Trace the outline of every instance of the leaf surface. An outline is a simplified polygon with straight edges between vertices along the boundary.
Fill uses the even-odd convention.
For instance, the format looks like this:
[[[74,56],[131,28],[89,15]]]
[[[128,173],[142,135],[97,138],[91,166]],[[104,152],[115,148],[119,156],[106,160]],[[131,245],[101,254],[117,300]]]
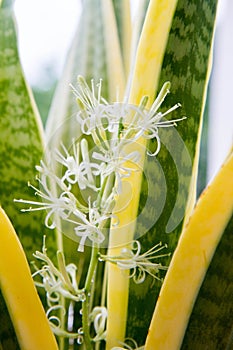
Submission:
[[[170,108],[178,102],[182,103],[182,108],[172,113],[172,120],[185,115],[187,119],[179,123],[176,129],[162,129],[160,133],[162,142],[162,148],[156,160],[151,157],[146,157],[137,225],[138,234],[144,251],[161,242],[168,245],[168,251],[173,253],[182,229],[182,221],[186,211],[189,215],[195,202],[196,178],[203,110],[209,76],[212,44],[215,20],[217,1],[191,1],[189,3],[179,0],[171,28],[161,72],[159,87],[168,79],[171,83],[171,93],[164,102],[162,110]],[[143,345],[151,319],[152,311],[158,297],[161,283],[148,278],[142,285],[136,285],[131,282],[128,315],[128,326],[127,335],[133,337],[139,345]],[[152,142],[147,146],[152,150],[155,146]],[[170,259],[166,258],[164,264],[168,265]],[[165,199],[163,193],[167,194]]]
[[[184,228],[173,256],[158,298],[149,330],[145,348],[147,350],[153,349],[156,344],[157,350],[167,348],[172,349],[176,349],[180,348],[191,312],[196,298],[219,241],[220,241],[224,230],[233,212],[233,189],[232,185],[233,161],[233,152],[223,165],[219,172],[200,197],[187,224]]]
[[[233,217],[231,217],[228,224],[225,229],[223,235],[214,255],[201,287],[192,312],[181,348],[183,350],[188,349],[192,346],[193,350],[204,349],[208,345],[208,349],[231,349],[233,346],[233,324],[232,320],[233,308],[233,301],[232,297],[233,293],[233,251],[232,247],[233,235]]]
[[[29,260],[32,261],[32,253],[40,248],[42,244],[42,238],[45,233],[44,226],[44,216],[40,213],[23,213],[19,210],[26,207],[14,202],[14,199],[21,199],[35,200],[34,191],[28,187],[28,181],[37,186],[35,179],[36,172],[35,165],[39,164],[43,154],[44,149],[42,124],[30,89],[27,84],[21,67],[17,45],[17,36],[13,11],[11,7],[6,6],[5,8],[0,7],[0,165],[0,202],[14,224]],[[50,240],[51,232],[47,242],[49,247],[54,237]]]
[[[3,350],[20,350],[16,335],[13,327],[5,301],[2,294],[0,289],[0,318],[1,322],[0,333],[0,349]]]

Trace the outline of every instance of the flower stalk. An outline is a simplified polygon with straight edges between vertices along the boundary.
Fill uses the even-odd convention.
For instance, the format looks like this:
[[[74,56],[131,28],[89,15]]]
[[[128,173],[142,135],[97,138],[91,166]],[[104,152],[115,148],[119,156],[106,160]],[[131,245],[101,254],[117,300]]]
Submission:
[[[87,275],[84,289],[86,297],[82,304],[82,323],[84,340],[86,347],[87,350],[92,350],[92,343],[90,333],[90,306],[89,304],[92,287],[93,282],[97,264],[98,262],[98,256],[99,250],[98,246],[93,245],[92,248],[91,257],[90,261]]]

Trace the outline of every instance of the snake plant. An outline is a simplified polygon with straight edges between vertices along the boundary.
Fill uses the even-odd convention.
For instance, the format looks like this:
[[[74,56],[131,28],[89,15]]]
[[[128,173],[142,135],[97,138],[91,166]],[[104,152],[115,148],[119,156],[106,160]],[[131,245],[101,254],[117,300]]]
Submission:
[[[1,157],[0,212],[0,348],[4,350],[19,349],[37,350],[114,349],[178,350],[183,349],[229,349],[233,346],[231,334],[232,290],[232,265],[231,242],[233,203],[233,185],[232,150],[215,178],[197,200],[196,188],[203,116],[211,68],[217,1],[199,0],[186,2],[182,0],[142,1],[132,24],[129,0],[83,0],[82,12],[63,72],[55,92],[44,130],[29,86],[26,81],[21,67],[12,1],[2,0],[0,4],[0,153]],[[208,326],[203,320],[208,317]]]

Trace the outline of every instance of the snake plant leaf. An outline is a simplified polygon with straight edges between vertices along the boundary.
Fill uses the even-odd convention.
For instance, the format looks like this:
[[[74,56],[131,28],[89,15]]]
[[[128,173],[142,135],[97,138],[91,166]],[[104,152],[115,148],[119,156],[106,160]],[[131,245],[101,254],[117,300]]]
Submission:
[[[27,84],[21,67],[17,45],[17,36],[13,8],[4,1],[5,7],[0,7],[0,155],[1,159],[0,174],[0,202],[12,221],[23,245],[28,258],[31,262],[33,252],[41,248],[43,235],[46,231],[43,231],[43,216],[38,213],[24,213],[20,212],[21,206],[12,200],[21,198],[31,200],[35,200],[33,192],[28,186],[28,180],[34,185],[35,173],[35,165],[39,163],[43,153],[43,132],[40,118],[30,89]],[[47,242],[49,247],[54,237],[50,240],[51,232]]]
[[[208,349],[231,349],[233,346],[232,319],[233,309],[233,301],[232,297],[233,293],[233,251],[232,247],[233,237],[233,215],[224,231],[223,235],[212,260],[201,287],[192,312],[181,348],[183,350],[191,348],[195,350],[203,348],[208,345]]]
[[[146,341],[145,350],[153,349],[155,345],[158,350],[166,348],[171,349],[176,349],[180,348],[192,309],[196,298],[218,244],[222,237],[223,232],[231,217],[233,212],[233,181],[232,177],[233,169],[233,152],[231,156],[227,158],[219,172],[200,197],[186,226],[185,226],[174,254],[167,273],[156,305]]]
[[[137,57],[132,78],[130,92],[128,98],[129,102],[139,106],[142,96],[146,95],[150,104],[153,102],[155,87],[157,83],[168,36],[177,1],[172,1],[168,0],[163,2],[152,1],[149,7],[137,54]],[[112,225],[110,230],[108,254],[114,256],[119,255],[123,246],[133,240],[139,200],[141,190],[140,186],[142,178],[143,161],[145,156],[146,148],[146,144],[145,139],[141,138],[137,143],[131,143],[126,152],[132,152],[136,151],[140,153],[140,161],[137,165],[138,171],[131,173],[129,177],[122,179],[122,192],[119,196],[114,210],[118,219],[118,225]],[[127,316],[129,278],[122,274],[116,266],[109,264],[108,271],[107,306],[108,310],[106,348],[110,349],[115,346],[124,341]],[[126,197],[128,200],[127,205],[125,208],[124,201]],[[150,212],[150,208],[146,207],[146,212]],[[151,45],[154,40],[155,45]],[[126,167],[130,165],[126,163]]]
[[[132,59],[136,58],[135,57],[138,43],[142,30],[143,25],[145,20],[145,15],[146,15],[150,0],[141,0],[138,4],[135,15],[135,18],[133,18],[133,24],[132,43]]]
[[[138,215],[137,229],[141,232],[142,236],[140,240],[143,251],[160,242],[168,245],[168,251],[172,253],[175,248],[182,229],[182,220],[186,211],[189,216],[194,204],[197,167],[199,154],[200,134],[202,123],[202,118],[208,81],[211,58],[211,53],[216,13],[217,1],[212,2],[199,0],[187,2],[179,0],[174,17],[168,41],[160,77],[159,87],[168,79],[171,83],[171,93],[163,105],[166,109],[170,108],[178,102],[182,103],[182,108],[173,113],[172,118],[178,118],[184,115],[188,118],[179,123],[176,131],[163,129],[160,135],[163,145],[155,162],[150,157],[146,157],[139,210],[139,214],[148,202],[150,204],[144,215]],[[152,315],[152,311],[158,297],[161,283],[148,278],[142,285],[130,284],[130,294],[128,312],[128,320],[127,335],[133,337],[141,346],[144,342]],[[167,189],[165,202],[160,201],[161,183]],[[149,149],[154,149],[153,141],[148,145]],[[169,265],[170,258],[166,258],[164,264]],[[148,186],[152,189],[148,192]],[[147,231],[147,235],[142,233]],[[166,179],[162,178],[161,173]]]
[[[0,285],[1,291],[6,303],[19,343],[21,349],[42,349],[47,347],[52,350],[58,350],[57,342],[54,335],[51,330],[49,321],[46,315],[42,304],[37,292],[26,256],[19,239],[8,217],[0,206],[0,225],[1,229],[0,262]]]
[[[134,67],[137,55],[137,50],[138,44],[142,30],[150,0],[141,0],[138,4],[135,15],[132,19],[132,29],[133,27],[132,34],[131,42],[130,57],[130,68],[128,73],[127,88],[126,93],[126,97],[129,93],[130,88],[132,84],[132,82],[131,81],[133,77],[134,71],[133,67]]]
[[[108,95],[106,57],[103,34],[103,27],[100,0],[85,0],[83,4],[81,16],[69,51],[65,63],[64,70],[60,79],[54,95],[46,124],[46,138],[47,142],[51,148],[57,148],[61,141],[65,144],[70,143],[73,138],[76,139],[80,136],[80,132],[77,126],[76,119],[72,119],[73,115],[77,112],[77,108],[74,96],[69,85],[74,84],[75,86],[79,74],[85,77],[88,83],[91,84],[91,79],[97,81],[101,78],[103,79],[102,92],[106,99]]]
[[[114,7],[114,11],[116,19],[117,26],[119,39],[122,55],[124,66],[125,75],[127,78],[130,68],[130,57],[131,45],[132,27],[131,20],[130,1],[128,0],[121,1],[117,0],[112,0],[113,5]]]
[[[80,136],[80,132],[76,117],[78,109],[74,96],[69,85],[71,84],[75,86],[78,75],[82,75],[86,80],[90,87],[92,78],[96,84],[102,78],[102,96],[106,99],[116,98],[117,91],[122,97],[125,85],[125,79],[124,68],[113,5],[110,0],[105,1],[97,0],[84,0],[83,7],[79,23],[66,59],[64,70],[59,82],[53,98],[46,125],[46,139],[50,148],[59,148],[61,141],[68,147],[73,140],[77,140]]]
[[[11,321],[9,313],[2,294],[0,290],[0,318],[1,322],[0,333],[0,349],[3,350],[20,350],[16,335],[15,334],[14,328]]]

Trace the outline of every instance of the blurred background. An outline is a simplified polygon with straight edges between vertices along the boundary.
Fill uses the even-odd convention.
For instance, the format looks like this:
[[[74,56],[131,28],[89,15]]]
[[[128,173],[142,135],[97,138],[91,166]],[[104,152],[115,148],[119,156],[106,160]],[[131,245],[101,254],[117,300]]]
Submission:
[[[66,56],[68,51],[79,19],[81,7],[81,0],[16,0],[15,5],[15,12],[18,25],[19,43],[20,56],[26,77],[33,91],[43,122],[45,122],[56,85],[62,72]],[[233,0],[219,0],[215,41],[213,51],[213,67],[209,86],[207,102],[204,118],[204,122],[200,163],[200,173],[198,183],[198,193],[200,193],[206,184],[218,170],[232,145],[233,135],[233,113],[231,107],[233,70]],[[132,0],[132,19],[135,16],[139,0]]]

